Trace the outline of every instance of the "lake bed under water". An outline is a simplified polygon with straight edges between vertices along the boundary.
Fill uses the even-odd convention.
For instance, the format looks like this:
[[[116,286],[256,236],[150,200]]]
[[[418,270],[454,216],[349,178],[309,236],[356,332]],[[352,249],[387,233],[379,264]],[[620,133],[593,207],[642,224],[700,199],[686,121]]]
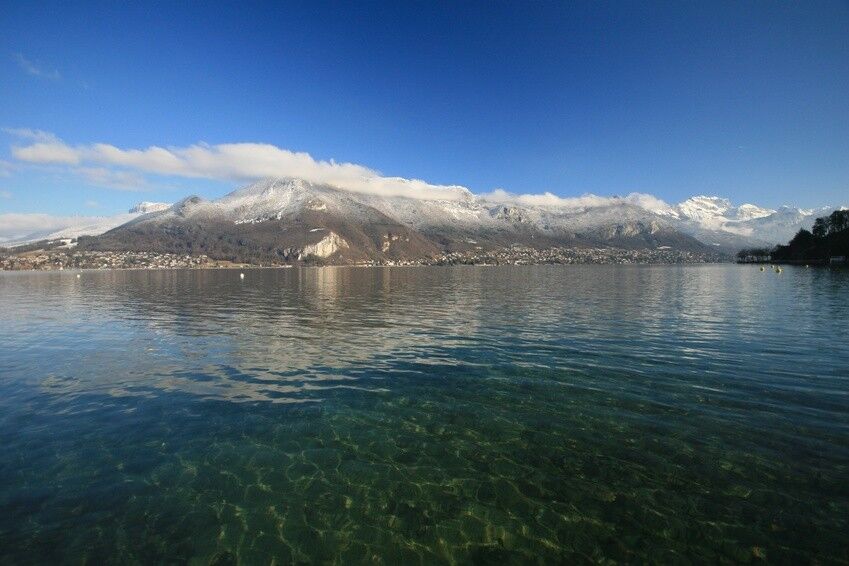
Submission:
[[[266,269],[239,271],[223,270],[0,273],[0,563],[68,563],[187,562],[198,564],[374,563],[743,562],[747,561],[847,563],[849,552],[849,271],[787,267],[783,273],[760,272],[757,266],[706,265],[698,266],[585,266]]]

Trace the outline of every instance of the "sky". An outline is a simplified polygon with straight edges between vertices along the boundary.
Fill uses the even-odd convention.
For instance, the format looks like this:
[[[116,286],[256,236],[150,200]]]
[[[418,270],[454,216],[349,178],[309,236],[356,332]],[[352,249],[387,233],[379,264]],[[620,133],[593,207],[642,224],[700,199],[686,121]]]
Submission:
[[[479,195],[497,190],[520,195],[601,196],[647,193],[672,204],[701,193],[769,207],[849,204],[849,2],[360,2],[238,3],[162,2],[0,2],[0,224],[11,218],[115,214],[142,200],[172,202],[193,193],[212,199],[265,175],[295,175],[358,190],[426,197],[450,195],[460,185]]]

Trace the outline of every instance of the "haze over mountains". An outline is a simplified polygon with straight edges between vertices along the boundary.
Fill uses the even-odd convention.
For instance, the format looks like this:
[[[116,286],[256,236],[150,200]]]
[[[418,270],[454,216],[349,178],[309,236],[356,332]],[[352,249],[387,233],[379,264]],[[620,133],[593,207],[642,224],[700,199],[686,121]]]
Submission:
[[[588,196],[566,199],[552,195],[518,196],[499,191],[477,196],[462,187],[453,188],[449,198],[433,199],[368,194],[292,178],[268,178],[234,191],[214,201],[191,196],[171,206],[161,203],[141,203],[129,212],[94,223],[53,231],[48,238],[63,238],[102,234],[99,238],[84,238],[80,243],[85,249],[141,250],[219,255],[233,254],[268,261],[294,261],[310,256],[342,262],[410,259],[449,251],[490,250],[518,245],[536,248],[561,247],[614,247],[630,249],[670,248],[705,253],[731,253],[745,246],[768,245],[788,240],[801,227],[810,227],[815,217],[832,209],[807,210],[785,207],[774,210],[748,204],[737,206],[720,197],[696,196],[672,206],[649,195],[634,194],[623,197]]]
[[[43,240],[51,240],[73,238],[84,236],[98,235],[124,224],[144,214],[168,208],[171,204],[144,201],[136,204],[127,212],[109,216],[75,216],[55,217],[47,215],[19,214],[12,213],[0,215],[0,221],[6,224],[0,235],[0,245],[13,246]],[[34,216],[39,217],[39,224],[43,224],[42,228],[35,230],[30,229]]]

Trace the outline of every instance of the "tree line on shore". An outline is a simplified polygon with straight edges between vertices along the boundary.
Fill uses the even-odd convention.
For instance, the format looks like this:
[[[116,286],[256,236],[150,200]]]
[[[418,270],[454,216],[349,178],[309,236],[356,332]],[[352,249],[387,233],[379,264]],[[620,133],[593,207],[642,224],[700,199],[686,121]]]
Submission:
[[[785,245],[779,245],[771,249],[765,248],[753,248],[741,250],[737,255],[738,259],[745,261],[795,261],[828,262],[831,258],[849,256],[849,210],[836,210],[829,215],[817,218],[811,230],[802,229]]]

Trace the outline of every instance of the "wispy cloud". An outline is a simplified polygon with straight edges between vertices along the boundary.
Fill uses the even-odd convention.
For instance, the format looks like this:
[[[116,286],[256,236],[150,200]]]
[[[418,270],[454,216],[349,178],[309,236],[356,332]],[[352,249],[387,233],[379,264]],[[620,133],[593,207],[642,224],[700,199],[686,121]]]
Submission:
[[[38,64],[32,61],[20,53],[13,54],[13,58],[24,72],[32,76],[50,80],[59,80],[61,76],[58,70],[48,70],[42,67]]]
[[[12,192],[7,190],[0,190],[0,198],[7,199],[11,199],[13,196]]]
[[[90,184],[112,189],[124,191],[139,191],[144,190],[149,187],[147,180],[141,175],[135,172],[119,170],[114,170],[103,167],[79,167],[72,170],[75,173],[81,176]]]
[[[27,128],[13,128],[5,127],[0,129],[5,133],[24,140],[29,140],[39,142],[55,142],[60,141],[54,134],[42,130]]]
[[[608,197],[588,194],[577,197],[561,197],[548,192],[540,194],[514,194],[501,189],[497,189],[491,192],[479,195],[483,199],[501,203],[511,203],[524,206],[539,207],[553,207],[578,210],[615,204],[628,204],[656,212],[664,212],[669,211],[673,208],[664,201],[650,194],[633,192],[623,197],[616,196]]]

